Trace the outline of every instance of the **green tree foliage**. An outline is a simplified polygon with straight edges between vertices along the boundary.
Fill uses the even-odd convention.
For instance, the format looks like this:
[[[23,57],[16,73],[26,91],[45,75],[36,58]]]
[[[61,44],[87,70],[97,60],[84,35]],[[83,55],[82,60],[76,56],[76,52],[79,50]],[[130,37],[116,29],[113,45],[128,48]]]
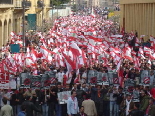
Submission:
[[[70,0],[50,0],[50,3],[54,6],[58,6],[62,4],[64,4],[70,2]]]

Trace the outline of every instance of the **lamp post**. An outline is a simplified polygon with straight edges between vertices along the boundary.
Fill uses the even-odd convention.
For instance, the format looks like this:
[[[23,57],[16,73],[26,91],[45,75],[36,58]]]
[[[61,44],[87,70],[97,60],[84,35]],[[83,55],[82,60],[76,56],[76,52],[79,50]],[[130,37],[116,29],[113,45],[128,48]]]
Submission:
[[[25,0],[23,0],[23,5],[22,3],[23,11],[23,17],[22,24],[23,22],[22,31],[23,45],[23,52],[26,52],[26,48],[25,37]]]

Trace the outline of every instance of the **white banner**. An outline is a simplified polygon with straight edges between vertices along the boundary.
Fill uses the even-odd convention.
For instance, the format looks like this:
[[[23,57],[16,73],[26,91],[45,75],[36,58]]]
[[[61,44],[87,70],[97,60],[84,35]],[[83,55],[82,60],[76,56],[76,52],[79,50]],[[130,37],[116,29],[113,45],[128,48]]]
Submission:
[[[9,89],[9,81],[4,81],[6,80],[2,81],[4,80],[0,80],[0,89]]]

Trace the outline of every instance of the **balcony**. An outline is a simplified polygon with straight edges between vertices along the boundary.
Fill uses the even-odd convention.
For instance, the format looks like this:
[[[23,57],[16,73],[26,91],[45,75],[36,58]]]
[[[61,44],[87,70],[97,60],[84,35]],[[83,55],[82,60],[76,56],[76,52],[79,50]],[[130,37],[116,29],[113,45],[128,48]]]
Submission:
[[[0,4],[13,4],[13,0],[0,0]]]
[[[13,5],[13,0],[0,0],[0,8],[5,8],[3,9],[15,7]]]
[[[23,0],[14,0],[14,5],[15,9],[22,9],[23,7]],[[31,1],[25,1],[25,8],[28,9],[29,9],[30,6],[31,8]]]

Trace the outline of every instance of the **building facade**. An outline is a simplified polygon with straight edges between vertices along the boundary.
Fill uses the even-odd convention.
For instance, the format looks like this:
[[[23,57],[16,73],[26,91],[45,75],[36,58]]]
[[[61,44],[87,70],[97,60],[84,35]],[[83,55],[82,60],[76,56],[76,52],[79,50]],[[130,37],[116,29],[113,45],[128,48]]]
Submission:
[[[124,28],[126,32],[135,31],[135,29],[138,33],[138,36],[145,35],[145,40],[149,39],[149,37],[150,35],[155,36],[155,0],[120,0],[121,14],[121,19],[120,24],[121,28]]]
[[[22,31],[22,26],[23,12],[22,1],[24,0],[0,0],[0,47],[8,42],[10,38],[10,34],[12,31],[16,33],[21,33]],[[50,4],[50,0],[25,0],[25,11],[26,20],[29,21],[24,23],[27,24],[37,27],[35,26],[41,26],[43,21],[43,19],[45,19],[49,18],[49,14],[48,11],[52,8]],[[43,7],[41,6],[40,1],[44,3]]]
[[[15,4],[16,0],[1,0],[0,3],[0,47],[5,44],[6,44],[10,37],[10,35],[11,31],[18,32],[22,31],[21,30],[22,16],[22,6],[19,6],[19,4]]]

